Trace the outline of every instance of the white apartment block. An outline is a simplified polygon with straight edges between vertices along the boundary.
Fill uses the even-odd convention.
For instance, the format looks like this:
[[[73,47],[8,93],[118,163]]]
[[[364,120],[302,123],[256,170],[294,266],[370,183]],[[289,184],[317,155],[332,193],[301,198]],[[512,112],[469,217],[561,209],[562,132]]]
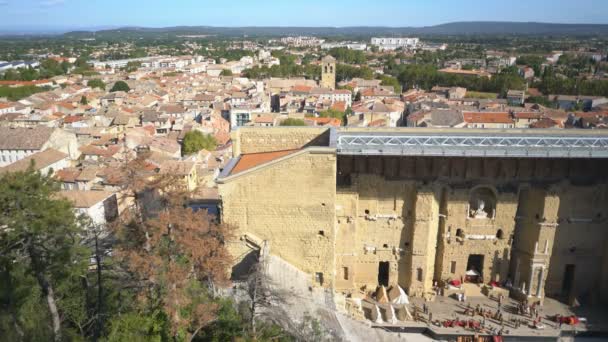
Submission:
[[[378,47],[383,50],[395,50],[399,48],[414,48],[418,46],[419,42],[419,38],[391,38],[386,37],[382,38],[371,38],[371,44]]]
[[[281,43],[292,46],[299,47],[311,47],[318,46],[324,43],[326,41],[325,40],[314,37],[299,36],[297,37],[287,37],[281,38]]]
[[[361,51],[365,51],[367,48],[367,44],[363,43],[358,43],[336,42],[332,42],[330,43],[325,43],[321,44],[321,48],[327,50],[334,48],[346,48],[352,50]]]

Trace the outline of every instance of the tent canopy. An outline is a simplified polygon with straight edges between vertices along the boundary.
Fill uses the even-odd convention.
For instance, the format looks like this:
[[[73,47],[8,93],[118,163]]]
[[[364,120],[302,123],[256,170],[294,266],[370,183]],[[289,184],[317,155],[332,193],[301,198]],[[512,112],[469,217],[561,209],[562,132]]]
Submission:
[[[479,276],[480,274],[480,273],[474,270],[468,270],[466,273],[467,276]]]

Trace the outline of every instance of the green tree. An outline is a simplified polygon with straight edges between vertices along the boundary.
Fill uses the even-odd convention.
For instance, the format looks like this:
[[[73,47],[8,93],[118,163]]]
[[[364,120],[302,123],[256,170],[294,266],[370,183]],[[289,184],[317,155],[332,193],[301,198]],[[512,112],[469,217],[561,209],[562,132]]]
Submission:
[[[396,94],[400,94],[402,90],[402,87],[398,79],[391,76],[386,75],[382,75],[378,77],[381,81],[381,85],[387,86],[391,86],[393,87]]]
[[[92,88],[98,88],[102,90],[105,90],[106,88],[106,84],[100,79],[92,79],[87,82],[88,86]]]
[[[87,61],[87,58],[82,56],[78,58],[77,59],[74,64],[74,66],[78,68],[85,69],[90,68],[90,66]]]
[[[183,140],[183,145],[182,152],[184,155],[188,155],[199,152],[203,149],[211,151],[216,149],[217,143],[216,139],[211,135],[207,135],[197,130],[193,130],[186,133]]]
[[[120,91],[129,92],[130,90],[130,88],[126,82],[122,81],[117,81],[114,85],[110,91],[111,92],[115,92]]]
[[[153,341],[158,342],[170,340],[170,332],[169,323],[167,318],[163,311],[157,310],[151,313],[139,311],[127,312],[121,315],[117,315],[111,318],[109,332],[107,340],[111,342],[133,341],[136,342]]]
[[[36,93],[44,92],[50,90],[50,87],[25,86],[19,87],[12,87],[4,86],[0,88],[0,97],[7,97],[11,101],[17,101],[24,98]]]
[[[319,117],[326,118],[336,118],[341,120],[344,121],[345,113],[334,109],[330,109],[323,111],[319,113]]]
[[[361,67],[358,67],[345,64],[337,64],[336,69],[336,78],[338,82],[345,80],[349,80],[353,78],[361,78],[365,79],[370,80],[374,78],[374,72],[370,68],[365,66]]]
[[[46,59],[41,62],[40,69],[40,76],[43,78],[50,78],[56,76],[65,74],[65,73],[60,63],[53,59]]]
[[[88,103],[87,97],[86,96],[82,96],[80,102],[80,104],[85,105],[89,104]]]
[[[40,75],[38,71],[30,67],[26,67],[28,68],[20,68],[19,71],[19,79],[25,81],[30,81],[38,79]]]
[[[140,58],[145,57],[147,56],[147,52],[143,49],[141,48],[139,48],[135,50],[131,52],[130,51],[129,58]]]
[[[2,76],[2,79],[11,81],[20,80],[20,72],[16,70],[12,69],[7,69]]]
[[[40,328],[49,327],[55,341],[62,341],[62,320],[70,313],[63,312],[60,298],[67,293],[62,293],[61,282],[71,277],[85,274],[86,268],[87,253],[79,244],[81,232],[69,202],[56,196],[59,186],[49,177],[44,177],[30,168],[27,172],[7,173],[0,178],[0,228],[0,263],[0,267],[4,275],[1,280],[4,300],[8,300],[16,331],[23,330],[19,325],[30,318],[17,316],[23,303],[15,302],[10,297],[15,296],[13,292],[19,288],[17,283],[32,281],[32,291],[38,291],[46,304],[45,319],[39,322]],[[43,308],[38,302],[38,307]]]
[[[282,121],[280,124],[280,126],[306,126],[306,124],[303,120],[294,118],[287,118],[287,119]]]
[[[362,64],[366,62],[365,52],[361,51],[351,50],[347,48],[343,47],[333,48],[329,50],[329,54],[341,62],[349,64]]]
[[[233,76],[233,74],[231,70],[227,69],[223,69],[220,74],[222,76]]]
[[[70,63],[64,60],[60,65],[61,68],[64,74],[67,74],[71,66]]]
[[[138,70],[141,66],[141,62],[135,61],[130,61],[129,63],[128,61],[126,68],[125,66],[125,71],[128,72],[134,72]]]

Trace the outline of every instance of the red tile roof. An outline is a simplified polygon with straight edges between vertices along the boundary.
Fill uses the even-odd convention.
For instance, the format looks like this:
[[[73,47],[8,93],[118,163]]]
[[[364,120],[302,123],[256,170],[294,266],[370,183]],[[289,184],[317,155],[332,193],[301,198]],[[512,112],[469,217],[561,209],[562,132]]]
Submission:
[[[302,85],[295,85],[294,87],[293,85],[292,91],[301,92],[310,92],[312,88],[313,87]]]
[[[10,103],[0,103],[0,109],[4,109],[14,107],[14,105]]]
[[[512,124],[513,120],[508,112],[463,112],[463,117],[465,122],[474,123],[499,123]]]
[[[76,182],[76,180],[80,173],[80,170],[79,170],[75,168],[65,168],[67,169],[57,170],[54,175],[59,181],[66,182]]]
[[[558,126],[558,127],[561,126],[560,123],[552,119],[548,118],[544,118],[540,120],[529,125],[530,128],[550,128]]]
[[[341,101],[337,101],[339,102],[335,102],[331,107],[331,109],[336,110],[342,112],[346,111],[347,106],[346,103],[347,102]]]
[[[386,119],[379,119],[372,121],[367,125],[370,127],[383,127],[387,126],[386,121]]]
[[[76,122],[83,121],[86,119],[84,116],[80,115],[74,115],[72,116],[67,116],[63,118],[63,122],[66,123],[72,123]]]
[[[283,157],[296,152],[300,150],[286,150],[282,151],[268,152],[247,154],[241,155],[240,159],[232,170],[231,174],[239,173],[269,162]]]

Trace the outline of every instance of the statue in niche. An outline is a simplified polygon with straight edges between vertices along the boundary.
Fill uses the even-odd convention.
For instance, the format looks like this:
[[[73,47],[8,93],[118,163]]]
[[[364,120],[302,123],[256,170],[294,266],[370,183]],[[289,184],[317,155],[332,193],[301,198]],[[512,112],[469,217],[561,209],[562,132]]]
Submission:
[[[479,199],[478,202],[478,206],[477,210],[473,211],[472,216],[477,219],[483,219],[488,218],[488,213],[484,211],[485,206],[485,202],[483,200]]]

